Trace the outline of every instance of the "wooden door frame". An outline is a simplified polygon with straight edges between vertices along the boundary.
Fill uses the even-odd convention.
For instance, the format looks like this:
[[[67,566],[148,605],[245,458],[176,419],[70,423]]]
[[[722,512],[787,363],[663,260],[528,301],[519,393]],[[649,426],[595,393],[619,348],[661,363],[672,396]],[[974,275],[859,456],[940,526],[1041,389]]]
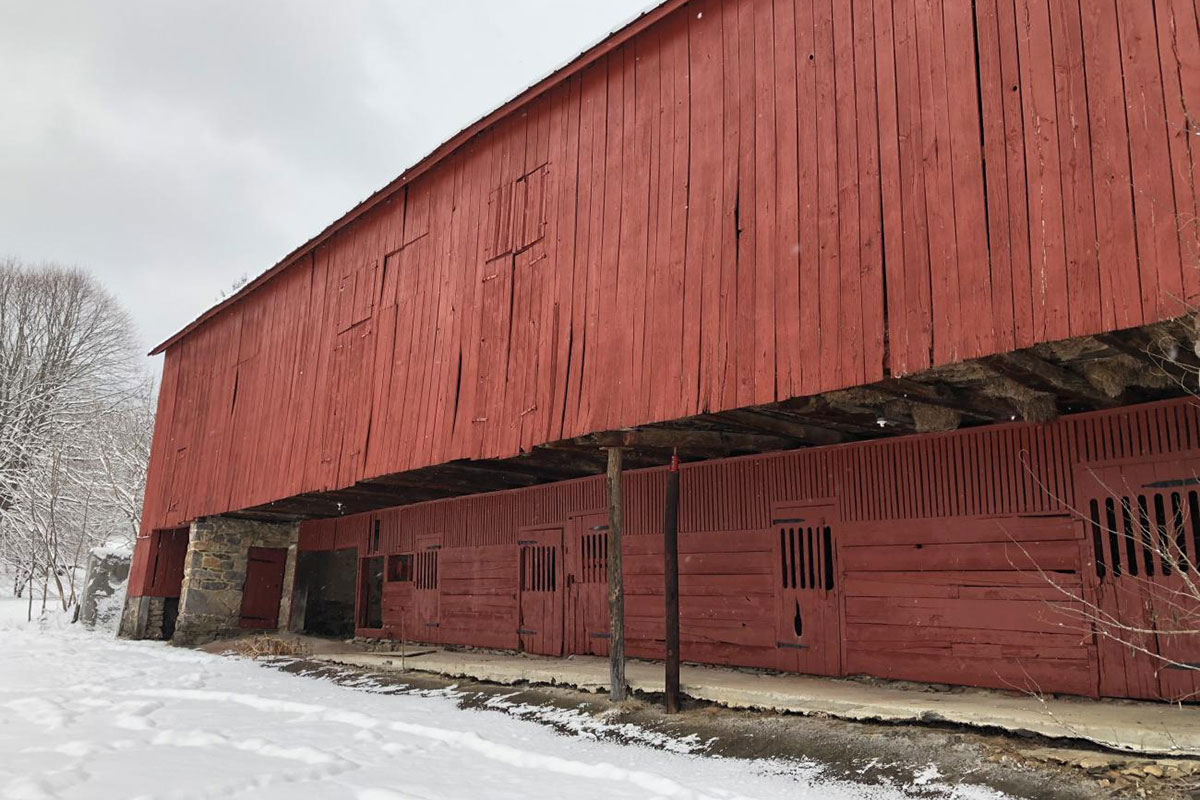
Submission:
[[[573,513],[568,516],[564,526],[564,566],[568,563],[575,564],[583,555],[575,550],[581,541],[585,531],[579,527],[584,518],[598,516],[605,516],[607,526],[607,508],[599,508]],[[564,655],[590,655],[586,648],[580,652],[573,646],[575,640],[573,624],[577,618],[577,587],[579,583],[576,575],[571,575],[569,579],[564,575],[565,587],[568,591],[564,598]],[[578,531],[579,537],[575,536]]]
[[[779,556],[777,549],[778,533],[781,526],[787,524],[786,520],[794,519],[798,509],[819,508],[831,518],[833,532],[831,539],[833,552],[835,605],[837,617],[837,651],[838,663],[837,676],[844,674],[847,661],[847,647],[845,631],[845,616],[844,568],[839,543],[841,538],[838,534],[842,524],[838,496],[782,501],[772,501],[770,508],[770,526],[768,531],[774,556],[772,568],[773,576],[772,581],[775,591],[775,615],[779,613],[782,592]],[[779,621],[777,616],[773,621],[775,637],[779,632]]]
[[[521,640],[523,623],[522,616],[522,584],[521,567],[522,549],[527,537],[557,531],[559,535],[557,544],[558,552],[557,567],[555,576],[560,608],[560,629],[559,633],[560,649],[560,656],[567,656],[567,604],[568,588],[566,584],[567,569],[566,560],[566,542],[569,523],[546,523],[517,528],[516,557],[518,561],[517,586],[517,644],[519,650],[524,651],[523,644]]]

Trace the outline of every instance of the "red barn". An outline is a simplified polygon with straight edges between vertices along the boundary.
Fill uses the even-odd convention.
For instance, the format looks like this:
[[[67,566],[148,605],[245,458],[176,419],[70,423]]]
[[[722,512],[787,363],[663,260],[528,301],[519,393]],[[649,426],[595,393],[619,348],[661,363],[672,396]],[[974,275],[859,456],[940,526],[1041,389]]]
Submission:
[[[631,655],[662,656],[664,469],[673,449],[683,458],[680,522],[681,640],[685,660],[1097,695],[1174,698],[1194,692],[1200,640],[1179,623],[1198,613],[1186,591],[1200,555],[1200,412],[1186,396],[1200,362],[1188,313],[1200,295],[1200,32],[1197,0],[668,0],[457,136],[153,351],[165,356],[145,505],[124,623],[125,634],[193,641],[245,628],[291,628],[564,655],[607,651],[604,445],[628,445],[624,546],[626,644]],[[1152,632],[1131,643],[1098,631],[1097,618]]]

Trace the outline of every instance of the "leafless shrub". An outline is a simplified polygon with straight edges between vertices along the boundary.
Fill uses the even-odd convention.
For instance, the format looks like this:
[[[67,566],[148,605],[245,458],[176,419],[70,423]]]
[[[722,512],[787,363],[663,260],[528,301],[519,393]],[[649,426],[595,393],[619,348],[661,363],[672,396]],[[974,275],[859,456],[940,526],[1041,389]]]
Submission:
[[[298,639],[286,638],[268,634],[258,634],[253,636],[232,640],[229,644],[228,650],[244,657],[253,659],[279,657],[288,657],[305,658],[312,654],[311,647],[306,643]]]

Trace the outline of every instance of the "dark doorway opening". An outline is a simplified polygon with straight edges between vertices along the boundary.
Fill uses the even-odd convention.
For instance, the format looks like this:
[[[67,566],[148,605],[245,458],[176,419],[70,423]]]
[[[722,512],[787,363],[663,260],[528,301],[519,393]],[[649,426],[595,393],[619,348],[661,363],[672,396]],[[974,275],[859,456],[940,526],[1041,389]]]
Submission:
[[[357,551],[354,547],[330,551],[303,551],[298,554],[294,614],[302,623],[303,632],[315,635],[346,638],[354,635]]]
[[[175,630],[180,598],[177,597],[164,598],[162,624],[162,636],[163,640],[170,640],[173,636]]]
[[[384,578],[384,556],[375,556],[362,559],[360,576],[361,582],[361,601],[360,628],[377,629],[382,628],[382,597]]]

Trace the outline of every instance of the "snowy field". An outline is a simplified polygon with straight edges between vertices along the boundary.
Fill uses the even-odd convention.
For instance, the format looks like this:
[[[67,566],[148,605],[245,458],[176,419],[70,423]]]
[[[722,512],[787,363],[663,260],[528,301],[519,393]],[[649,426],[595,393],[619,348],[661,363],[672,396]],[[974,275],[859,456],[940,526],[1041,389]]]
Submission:
[[[544,725],[494,710],[461,710],[446,693],[388,694],[287,674],[250,661],[177,649],[159,643],[118,641],[65,624],[60,617],[26,624],[24,603],[0,597],[0,796],[3,800],[165,798],[353,798],[363,800],[478,798],[845,798],[955,797],[988,798],[1000,796],[977,788],[959,791],[938,780],[936,769],[917,776],[909,786],[866,786],[825,779],[816,765],[714,758],[687,752],[697,745],[644,730],[644,740],[657,746],[624,745],[597,739],[587,723],[577,726],[579,735],[563,735]]]

